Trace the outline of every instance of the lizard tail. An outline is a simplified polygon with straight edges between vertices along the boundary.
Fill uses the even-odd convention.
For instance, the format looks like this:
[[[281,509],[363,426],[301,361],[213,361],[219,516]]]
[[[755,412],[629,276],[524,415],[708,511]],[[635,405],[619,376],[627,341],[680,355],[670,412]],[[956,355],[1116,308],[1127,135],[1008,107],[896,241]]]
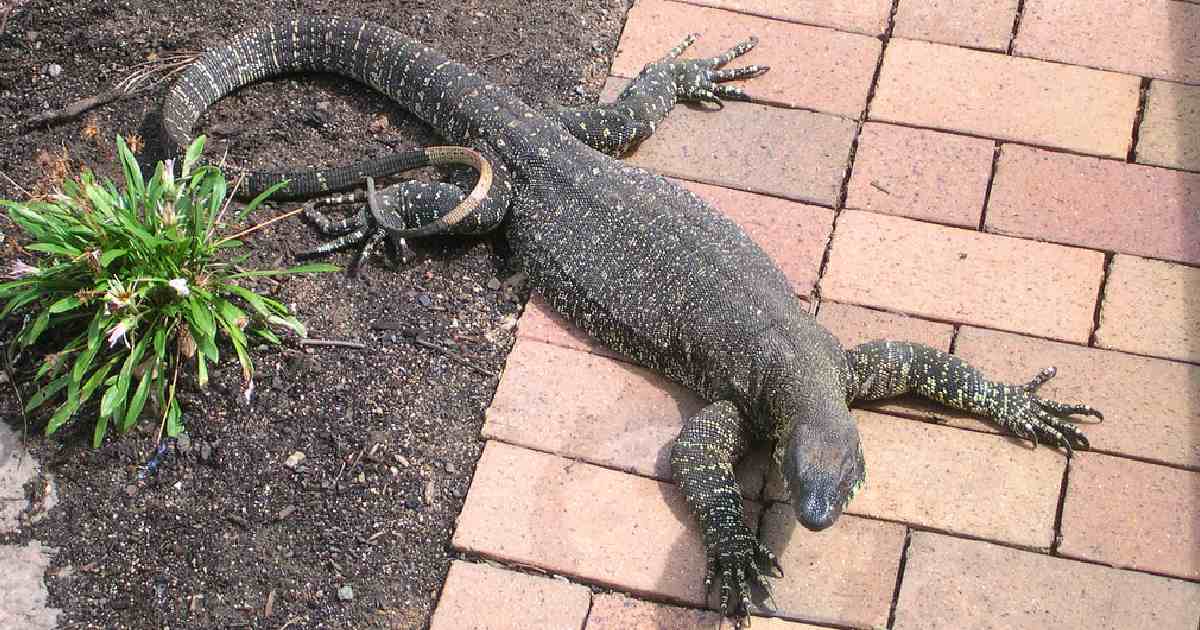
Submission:
[[[441,54],[393,30],[357,19],[332,17],[298,17],[242,33],[224,45],[209,50],[184,71],[168,93],[163,108],[163,140],[169,154],[179,155],[192,142],[194,126],[206,109],[217,100],[249,83],[291,72],[330,72],[351,78],[381,90],[427,122],[449,123],[433,98],[416,88],[452,63]],[[273,195],[277,199],[297,199],[348,188],[361,183],[365,177],[380,177],[432,164],[429,153],[418,148],[348,165],[322,169],[291,172],[251,171],[237,194],[250,199],[278,182],[288,179],[289,184]],[[433,124],[445,131],[447,124]]]

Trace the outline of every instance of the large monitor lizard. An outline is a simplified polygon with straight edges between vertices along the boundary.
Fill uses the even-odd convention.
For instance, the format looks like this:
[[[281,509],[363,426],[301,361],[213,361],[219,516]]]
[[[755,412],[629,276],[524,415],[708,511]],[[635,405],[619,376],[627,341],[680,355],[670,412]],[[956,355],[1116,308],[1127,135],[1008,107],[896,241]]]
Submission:
[[[303,194],[346,185],[359,176],[377,176],[401,166],[449,160],[490,168],[469,195],[453,185],[405,182],[366,196],[371,208],[336,226],[321,222],[325,229],[352,233],[332,243],[341,246],[382,231],[401,237],[440,232],[477,232],[503,226],[514,255],[552,307],[606,345],[688,387],[709,403],[682,427],[671,453],[673,476],[700,522],[708,559],[707,584],[718,583],[722,613],[742,618],[747,614],[750,583],[765,585],[779,565],[746,524],[733,466],[753,442],[772,442],[799,522],[815,531],[831,526],[864,480],[864,461],[849,404],[912,392],[988,418],[1017,435],[1071,449],[1089,445],[1084,435],[1064,419],[1071,414],[1101,415],[1088,406],[1063,404],[1038,397],[1034,391],[1054,374],[1046,369],[1026,385],[995,383],[955,356],[920,344],[878,340],[847,350],[807,312],[779,268],[737,225],[692,193],[666,179],[613,159],[651,134],[677,102],[746,98],[743,91],[724,82],[753,77],[767,69],[755,66],[728,69],[723,66],[753,47],[753,39],[711,59],[680,59],[691,38],[642,71],[612,104],[541,113],[436,51],[391,29],[355,19],[302,17],[247,32],[202,56],[171,89],[163,110],[168,139],[183,147],[205,107],[246,83],[286,72],[330,71],[361,81],[390,96],[450,141],[470,148],[447,155],[417,151],[369,164],[307,176]],[[246,194],[269,185],[275,176],[262,175]]]

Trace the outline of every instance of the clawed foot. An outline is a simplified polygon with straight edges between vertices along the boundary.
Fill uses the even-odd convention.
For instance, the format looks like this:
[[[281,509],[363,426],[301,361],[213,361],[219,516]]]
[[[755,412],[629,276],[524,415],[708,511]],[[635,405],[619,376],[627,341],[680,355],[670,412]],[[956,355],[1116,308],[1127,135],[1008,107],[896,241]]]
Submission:
[[[741,628],[744,621],[748,625],[751,580],[763,588],[774,606],[772,592],[767,577],[783,577],[783,570],[774,554],[765,546],[761,544],[747,526],[740,524],[734,527],[723,528],[716,543],[709,546],[705,580],[706,593],[719,580],[720,608],[723,615],[737,619],[737,627]]]
[[[690,34],[657,63],[667,66],[674,80],[677,98],[681,100],[707,102],[723,106],[722,99],[735,100],[749,100],[747,94],[739,87],[724,84],[724,82],[760,76],[770,69],[764,65],[752,65],[736,68],[723,69],[728,63],[753,49],[759,41],[752,37],[715,56],[709,58],[681,60],[677,59],[697,38],[698,34]]]
[[[295,254],[300,259],[312,258],[353,246],[361,246],[354,258],[349,270],[351,274],[355,274],[364,261],[383,243],[388,234],[377,219],[382,211],[372,178],[367,178],[367,191],[344,195],[336,195],[312,200],[303,205],[303,214],[323,235],[336,237],[313,248]],[[359,210],[355,215],[339,221],[332,221],[316,208],[321,205],[340,205],[364,202],[368,202],[368,208]],[[403,238],[388,239],[391,245],[391,258],[399,264],[406,263],[414,258],[415,254]]]
[[[1038,388],[1057,374],[1054,367],[1043,370],[1028,383],[1017,386],[1007,386],[995,416],[1001,425],[1014,432],[1017,436],[1031,440],[1035,448],[1042,441],[1065,448],[1070,456],[1075,448],[1086,449],[1090,446],[1086,435],[1072,423],[1080,420],[1067,417],[1075,414],[1089,415],[1103,421],[1103,414],[1094,408],[1079,404],[1066,404],[1038,397],[1035,393]]]

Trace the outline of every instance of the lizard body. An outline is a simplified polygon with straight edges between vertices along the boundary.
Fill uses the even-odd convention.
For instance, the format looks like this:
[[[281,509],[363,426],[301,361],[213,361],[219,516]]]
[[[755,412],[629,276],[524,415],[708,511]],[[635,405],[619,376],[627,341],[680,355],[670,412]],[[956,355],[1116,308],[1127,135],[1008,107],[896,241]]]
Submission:
[[[230,44],[209,52],[183,75],[163,108],[168,139],[182,147],[204,107],[245,83],[290,71],[330,71],[354,78],[389,95],[452,142],[468,147],[490,166],[489,181],[467,194],[453,185],[406,182],[366,196],[371,207],[337,226],[314,215],[323,231],[358,234],[359,241],[372,229],[400,237],[440,232],[480,232],[501,226],[533,286],[560,313],[603,343],[693,390],[710,403],[685,424],[671,454],[674,477],[700,521],[709,562],[707,579],[718,581],[724,613],[745,616],[749,583],[765,584],[776,560],[743,522],[742,502],[732,466],[753,442],[772,441],[800,523],[813,530],[831,526],[864,479],[864,463],[849,403],[912,392],[983,415],[1018,434],[1064,446],[1088,446],[1085,436],[1063,418],[1070,413],[1100,414],[1089,408],[1041,399],[1033,391],[1053,373],[1046,371],[1025,386],[994,383],[953,355],[916,344],[878,340],[848,351],[804,309],[780,269],[737,225],[680,185],[612,158],[646,138],[679,100],[715,101],[746,96],[724,81],[757,76],[765,67],[722,68],[754,45],[751,40],[711,59],[679,59],[691,38],[648,67],[625,89],[617,103],[543,114],[428,47],[384,27],[351,18],[299,18],[237,36]],[[302,178],[288,193],[309,195],[430,159],[419,151]],[[279,174],[258,174],[245,194],[250,195],[278,180]]]

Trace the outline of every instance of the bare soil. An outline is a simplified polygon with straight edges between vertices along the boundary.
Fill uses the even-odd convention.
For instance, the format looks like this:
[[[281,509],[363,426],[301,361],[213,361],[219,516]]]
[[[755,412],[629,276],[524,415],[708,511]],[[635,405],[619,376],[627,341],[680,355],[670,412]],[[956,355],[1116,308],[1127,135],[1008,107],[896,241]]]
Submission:
[[[166,452],[156,473],[137,481],[154,448],[155,422],[90,449],[91,422],[82,420],[45,439],[34,415],[29,437],[32,450],[58,485],[58,502],[45,517],[0,543],[37,539],[59,549],[46,580],[63,628],[426,628],[452,556],[448,544],[481,449],[479,429],[512,341],[512,331],[524,298],[497,238],[416,242],[419,258],[397,270],[377,257],[356,278],[341,274],[264,280],[258,287],[291,304],[314,338],[362,342],[367,348],[301,347],[295,342],[255,350],[255,389],[247,405],[237,362],[224,362],[207,389],[183,388],[188,438]],[[214,45],[240,30],[299,13],[358,15],[422,39],[543,108],[594,101],[606,75],[627,10],[625,0],[458,0],[169,2],[162,0],[21,0],[0,34],[0,173],[0,198],[19,199],[43,185],[64,150],[72,163],[115,177],[112,138],[139,135],[147,165],[160,156],[158,112],[167,84],[94,110],[79,120],[22,132],[17,122],[105,90],[146,60]],[[210,134],[209,155],[227,154],[233,164],[272,169],[347,162],[438,140],[436,135],[386,98],[356,83],[329,76],[304,76],[259,83],[222,100],[207,114],[199,131]],[[317,244],[312,228],[293,217],[251,237],[252,260],[263,266],[292,264],[294,252]],[[21,235],[1,217],[0,267],[20,254]],[[15,426],[23,422],[10,386],[0,391],[0,415]],[[281,204],[259,210],[251,223],[290,209]],[[465,362],[413,342],[417,339],[442,346]],[[333,260],[347,265],[352,254],[343,252]]]

